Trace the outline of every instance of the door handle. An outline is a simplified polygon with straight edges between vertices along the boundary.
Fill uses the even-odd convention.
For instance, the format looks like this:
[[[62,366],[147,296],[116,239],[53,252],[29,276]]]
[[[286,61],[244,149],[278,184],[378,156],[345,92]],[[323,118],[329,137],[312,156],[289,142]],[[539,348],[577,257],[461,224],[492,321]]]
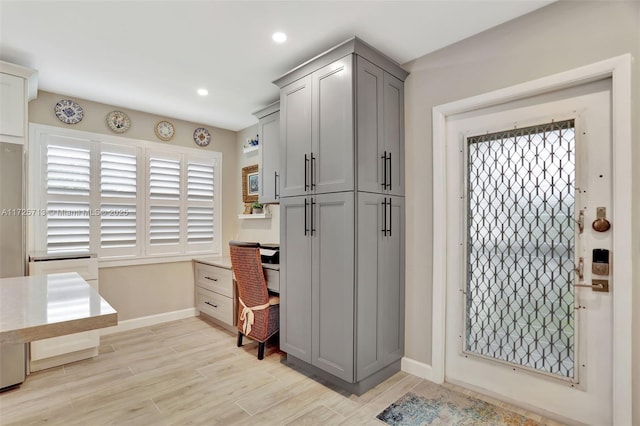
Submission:
[[[381,156],[381,159],[383,159],[383,181],[381,185],[382,185],[383,189],[386,189],[387,185],[386,181],[387,177],[387,151],[384,151],[383,156]]]
[[[306,236],[308,232],[307,215],[308,201],[306,197],[304,200],[304,235]]]
[[[304,187],[305,193],[309,188],[307,176],[308,171],[308,167],[307,167],[309,160],[307,157],[307,155],[305,152],[304,157]]]
[[[389,172],[389,176],[388,189],[391,190],[392,190],[392,154],[390,151],[388,155],[389,164],[388,168]]]
[[[315,227],[314,214],[314,207],[316,204],[313,197],[311,197],[311,201],[310,205],[311,211],[311,225],[310,232],[313,237],[315,231],[316,231]]]
[[[389,210],[389,227],[388,232],[389,236],[392,236],[392,223],[393,225],[392,218],[392,198],[390,197],[388,202]]]
[[[386,236],[387,235],[387,231],[386,227],[387,223],[387,216],[386,201],[386,197],[383,202],[381,204],[383,207],[383,229],[381,230],[383,234],[383,236]]]
[[[311,154],[311,170],[310,177],[311,184],[310,186],[312,191],[316,185],[315,184],[315,162],[316,158],[313,153],[312,151]]]
[[[274,171],[274,198],[279,198],[279,195],[277,191],[278,186],[277,183],[279,176],[277,172],[278,171]]]
[[[598,292],[609,292],[609,285],[608,280],[593,280],[592,283],[594,284],[573,284],[574,287],[591,288],[593,291]]]

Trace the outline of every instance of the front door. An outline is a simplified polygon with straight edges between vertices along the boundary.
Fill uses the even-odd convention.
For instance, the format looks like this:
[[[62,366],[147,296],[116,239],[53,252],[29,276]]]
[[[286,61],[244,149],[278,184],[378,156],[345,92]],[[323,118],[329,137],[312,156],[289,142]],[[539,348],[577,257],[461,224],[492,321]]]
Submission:
[[[458,244],[448,244],[445,379],[549,416],[596,425],[612,424],[612,293],[602,291],[606,285],[616,288],[605,266],[612,243],[611,231],[606,229],[612,214],[611,155],[611,79],[601,81],[449,118],[447,128],[448,164],[451,180],[447,209],[455,215],[448,224],[447,239]],[[599,214],[603,219],[592,227]]]

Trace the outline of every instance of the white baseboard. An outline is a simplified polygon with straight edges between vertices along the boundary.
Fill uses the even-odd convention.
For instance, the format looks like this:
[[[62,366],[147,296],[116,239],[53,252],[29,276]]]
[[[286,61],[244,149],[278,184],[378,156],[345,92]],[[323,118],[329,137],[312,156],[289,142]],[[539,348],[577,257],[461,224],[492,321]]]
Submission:
[[[178,320],[196,316],[198,315],[198,311],[195,307],[181,310],[132,319],[118,322],[118,325],[111,327],[101,329],[101,335],[107,335],[149,326],[160,324],[166,322]]]
[[[401,361],[401,370],[405,372],[428,380],[433,381],[432,366],[412,359],[411,358],[403,357]]]

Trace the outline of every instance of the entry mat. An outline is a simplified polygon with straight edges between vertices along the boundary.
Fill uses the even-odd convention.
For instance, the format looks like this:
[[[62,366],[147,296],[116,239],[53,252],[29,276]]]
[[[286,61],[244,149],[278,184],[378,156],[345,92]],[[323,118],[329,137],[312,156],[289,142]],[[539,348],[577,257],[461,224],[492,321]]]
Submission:
[[[410,391],[380,413],[377,418],[392,426],[442,426],[447,425],[464,426],[493,425],[542,426],[542,424],[533,420],[499,407],[452,390],[446,390],[446,392],[438,392],[438,395],[430,397],[419,396]]]

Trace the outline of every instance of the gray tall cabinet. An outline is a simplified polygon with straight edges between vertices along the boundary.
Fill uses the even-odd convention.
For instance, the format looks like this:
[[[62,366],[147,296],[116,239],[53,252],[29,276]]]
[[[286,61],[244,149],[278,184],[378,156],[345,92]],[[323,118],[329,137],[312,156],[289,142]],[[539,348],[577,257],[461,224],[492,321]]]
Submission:
[[[404,348],[404,139],[403,81],[408,74],[399,65],[357,38],[353,38],[309,61],[275,81],[280,88],[280,187],[281,248],[280,267],[281,315],[280,348],[287,353],[287,361],[316,373],[354,393],[360,394],[398,371]]]

